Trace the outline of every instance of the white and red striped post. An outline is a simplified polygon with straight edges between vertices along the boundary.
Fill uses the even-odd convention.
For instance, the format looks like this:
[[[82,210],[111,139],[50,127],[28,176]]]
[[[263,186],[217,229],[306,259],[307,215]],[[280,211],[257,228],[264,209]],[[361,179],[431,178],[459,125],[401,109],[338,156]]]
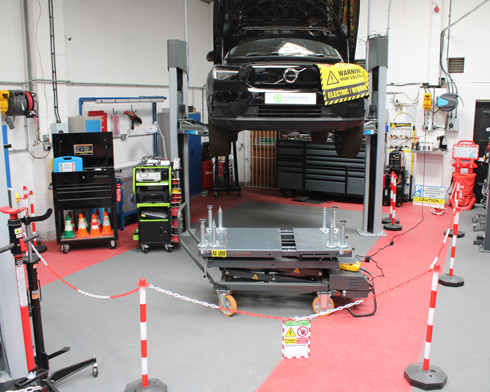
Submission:
[[[456,246],[458,235],[458,228],[459,222],[460,208],[456,206],[455,211],[453,218],[452,241],[451,251],[450,258],[450,262],[449,273],[441,275],[439,279],[439,283],[445,286],[454,287],[459,287],[464,285],[464,278],[454,275],[454,264],[455,260]]]
[[[440,268],[439,264],[435,264],[433,268],[433,275],[432,279],[428,318],[426,338],[424,349],[424,357],[423,364],[418,363],[409,365],[405,370],[404,375],[410,385],[426,390],[433,389],[441,389],[447,381],[447,375],[438,367],[434,365],[430,366],[430,355],[436,302]]]
[[[384,229],[392,231],[398,231],[402,230],[402,226],[398,223],[395,218],[396,214],[396,182],[398,177],[393,170],[391,174],[390,191],[390,215],[391,223],[385,224]]]
[[[390,215],[392,222],[390,223],[394,224],[395,222],[396,208],[396,181],[397,177],[395,173],[393,171],[391,174],[390,200]]]
[[[461,195],[461,186],[459,181],[455,184],[453,192],[450,199],[454,199],[454,206],[453,211],[459,210],[460,212],[459,203]],[[465,236],[465,232],[459,231],[459,233],[454,233],[454,227],[453,229],[449,229],[449,236],[453,237],[455,235],[459,238],[461,238]]]
[[[147,338],[147,322],[146,299],[146,289],[149,285],[145,278],[141,278],[137,284],[140,294],[140,328],[141,350],[141,368],[142,378],[127,385],[124,391],[127,392],[135,392],[144,390],[151,391],[160,391],[167,392],[167,386],[158,379],[148,379],[148,361]]]
[[[142,381],[142,387],[144,388],[148,387],[148,370],[147,347],[147,325],[146,302],[146,288],[148,285],[145,279],[141,278],[138,285],[140,294],[140,324],[141,346],[141,359]]]

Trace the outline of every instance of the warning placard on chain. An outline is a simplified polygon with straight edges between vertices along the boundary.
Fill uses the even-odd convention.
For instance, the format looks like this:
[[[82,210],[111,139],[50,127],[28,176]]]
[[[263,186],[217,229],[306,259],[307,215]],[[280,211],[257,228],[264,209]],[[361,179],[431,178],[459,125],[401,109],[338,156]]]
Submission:
[[[282,354],[283,358],[291,359],[294,358],[309,358],[310,350],[311,322],[308,318],[304,320],[283,320],[282,349]]]
[[[369,74],[361,67],[355,64],[345,63],[338,63],[334,65],[316,64],[320,71],[322,89],[324,98],[325,105],[335,104],[368,96],[369,86]]]

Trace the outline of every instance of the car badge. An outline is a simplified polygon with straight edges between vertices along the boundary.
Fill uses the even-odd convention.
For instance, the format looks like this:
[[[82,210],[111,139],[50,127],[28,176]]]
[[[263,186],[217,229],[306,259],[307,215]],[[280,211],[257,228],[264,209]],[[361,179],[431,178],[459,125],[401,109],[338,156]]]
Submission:
[[[297,70],[292,68],[289,68],[284,71],[283,76],[285,82],[290,84],[295,83],[298,77],[300,71]]]

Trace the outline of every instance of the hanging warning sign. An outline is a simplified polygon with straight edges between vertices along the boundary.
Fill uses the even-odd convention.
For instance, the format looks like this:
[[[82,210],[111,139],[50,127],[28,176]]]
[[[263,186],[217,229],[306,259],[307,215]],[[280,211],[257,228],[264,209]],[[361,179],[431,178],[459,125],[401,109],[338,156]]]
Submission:
[[[325,105],[329,105],[339,103],[368,96],[369,78],[368,73],[361,67],[357,65],[348,63],[339,63],[334,65],[316,64],[320,71],[321,81]]]
[[[283,358],[291,359],[294,358],[309,358],[310,350],[310,341],[311,327],[310,329],[311,321],[308,319],[304,320],[284,320],[283,325],[283,335],[282,339],[283,343],[282,348],[282,354]]]

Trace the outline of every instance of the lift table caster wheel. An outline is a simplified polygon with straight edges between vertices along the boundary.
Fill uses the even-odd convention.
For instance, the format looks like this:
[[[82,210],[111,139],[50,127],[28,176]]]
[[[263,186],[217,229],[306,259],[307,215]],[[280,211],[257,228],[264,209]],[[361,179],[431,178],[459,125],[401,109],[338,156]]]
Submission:
[[[97,377],[99,372],[98,369],[98,363],[94,363],[92,366],[92,373],[93,377]]]
[[[165,250],[169,253],[171,253],[173,250],[173,245],[169,244],[165,244]]]
[[[68,246],[70,245],[64,244],[62,245],[61,246],[61,250],[63,254],[67,254],[69,250],[70,247]]]
[[[108,248],[111,249],[116,249],[117,247],[117,242],[115,240],[111,240],[108,244]]]
[[[226,316],[229,317],[234,315],[237,309],[237,304],[235,299],[231,295],[227,295],[223,297],[225,298],[223,302],[221,301],[222,296],[220,296],[218,303],[220,310],[221,313]]]
[[[141,249],[143,252],[144,253],[148,253],[149,251],[149,247],[146,245],[141,245]]]
[[[319,313],[323,311],[331,310],[335,308],[334,302],[332,298],[329,298],[328,302],[327,300],[327,305],[325,310],[321,310],[320,299],[321,298],[317,296],[314,300],[312,305],[314,313]],[[327,316],[331,314],[332,313],[328,314],[327,315]]]

